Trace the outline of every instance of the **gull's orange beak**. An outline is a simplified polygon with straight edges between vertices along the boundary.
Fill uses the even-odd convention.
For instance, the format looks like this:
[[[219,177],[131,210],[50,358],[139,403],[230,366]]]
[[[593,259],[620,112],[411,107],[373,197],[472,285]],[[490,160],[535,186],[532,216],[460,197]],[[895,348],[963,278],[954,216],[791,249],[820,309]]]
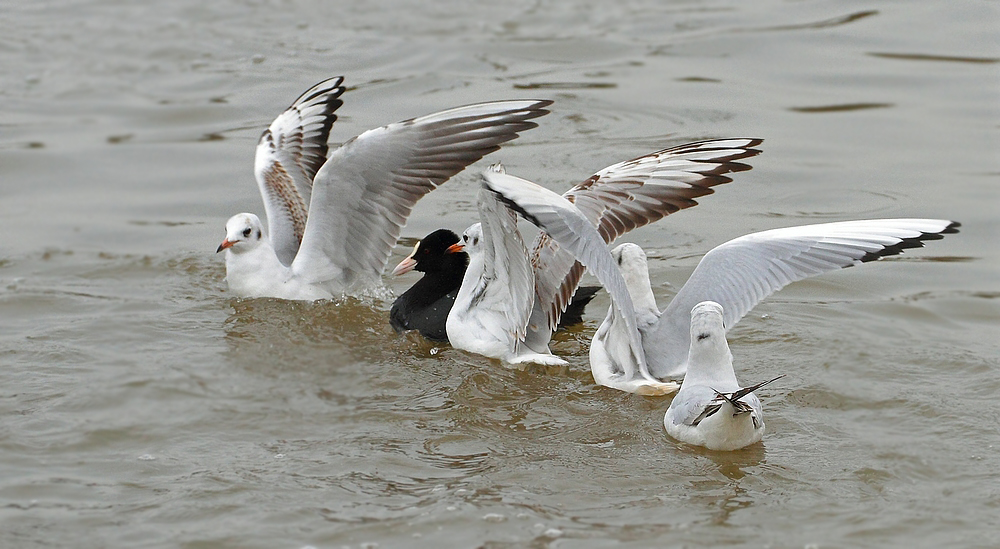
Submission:
[[[461,242],[453,244],[446,249],[446,253],[454,253],[461,252],[464,250],[464,246]]]
[[[217,254],[225,249],[229,248],[234,245],[234,242],[229,241],[228,239],[224,239],[217,249]]]

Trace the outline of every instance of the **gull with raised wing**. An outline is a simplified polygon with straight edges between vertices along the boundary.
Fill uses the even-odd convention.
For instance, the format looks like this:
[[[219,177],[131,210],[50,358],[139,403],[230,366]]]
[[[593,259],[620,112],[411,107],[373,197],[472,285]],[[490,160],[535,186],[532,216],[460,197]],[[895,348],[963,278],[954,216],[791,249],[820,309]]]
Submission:
[[[531,182],[497,171],[487,171],[484,175],[484,184],[502,204],[514,211],[543,231],[577,262],[597,277],[611,298],[611,307],[616,310],[623,320],[622,324],[628,337],[616,343],[616,351],[628,356],[624,363],[635,368],[636,372],[630,372],[625,385],[619,387],[618,380],[597,378],[595,369],[595,379],[599,383],[642,394],[670,394],[678,389],[677,383],[659,381],[648,374],[640,337],[635,320],[635,314],[625,281],[611,256],[603,237],[590,219],[568,199]],[[516,318],[509,326],[524,326],[531,309],[531,302],[522,297]],[[459,305],[457,299],[453,314]],[[449,339],[453,335],[449,326]],[[552,356],[547,352],[538,355]]]
[[[469,165],[538,124],[530,120],[547,114],[548,100],[516,100],[491,102],[460,107],[366,131],[328,154],[327,141],[344,88],[342,76],[323,81],[305,92],[264,131],[256,149],[255,174],[265,205],[269,232],[265,235],[260,219],[251,213],[236,214],[226,223],[226,236],[217,251],[226,250],[227,281],[232,292],[243,297],[273,297],[296,300],[328,299],[346,294],[357,295],[380,288],[382,272],[410,212],[420,198]]]
[[[760,301],[794,281],[899,254],[906,249],[923,247],[925,241],[941,239],[943,235],[958,232],[959,223],[947,220],[929,219],[876,219],[827,223],[774,229],[741,236],[716,247],[704,256],[687,281],[662,312],[657,307],[650,284],[645,254],[638,245],[627,243],[616,247],[611,253],[626,279],[637,316],[633,319],[621,318],[622,312],[612,308],[599,328],[592,347],[621,345],[630,334],[616,326],[635,321],[640,332],[649,372],[656,379],[663,380],[683,376],[688,369],[691,334],[689,312],[702,301],[714,301],[722,307],[725,328],[730,329]],[[634,366],[626,366],[620,370],[627,376]]]
[[[605,242],[610,243],[627,231],[658,220],[671,213],[698,204],[694,199],[714,192],[712,187],[732,181],[726,174],[748,170],[750,166],[738,161],[759,154],[760,139],[731,138],[695,142],[665,149],[606,167],[564,193],[563,197],[576,205],[598,230]],[[465,271],[465,264],[456,251],[443,244],[442,239],[457,243],[459,237],[445,228],[431,233],[417,244],[410,255],[398,264],[392,273],[397,276],[414,269],[423,272],[424,276],[396,300],[392,307],[390,321],[397,331],[416,329],[427,338],[439,340]],[[556,328],[567,324],[567,318],[578,321],[597,288],[578,286],[585,268],[542,231],[536,238],[530,254],[536,294],[524,343],[539,354],[549,354],[548,341]]]
[[[476,201],[481,222],[471,226],[463,233],[461,243],[457,245],[469,255],[469,263],[453,306],[447,316],[446,325],[448,339],[453,347],[500,359],[511,364],[530,362],[545,364],[566,364],[564,360],[553,355],[536,353],[522,345],[534,294],[534,277],[526,248],[521,237],[514,212],[501,202],[500,197],[488,188],[481,187]],[[502,165],[493,165],[486,174],[502,173]]]
[[[398,276],[414,269],[425,274],[394,301],[390,311],[390,324],[398,332],[416,330],[424,337],[433,341],[447,342],[446,321],[457,296],[469,262],[469,258],[460,241],[460,237],[449,229],[438,229],[417,242],[411,253],[396,266],[391,275]],[[559,329],[581,323],[586,306],[595,296],[600,286],[581,286],[573,296],[572,300],[559,320]]]
[[[704,301],[696,305],[690,312],[690,346],[688,354],[688,370],[680,389],[665,413],[664,424],[667,434],[680,441],[714,450],[737,450],[760,441],[765,429],[761,404],[754,391],[782,376],[745,388],[739,385],[733,367],[733,358],[726,339],[722,306],[712,301]]]

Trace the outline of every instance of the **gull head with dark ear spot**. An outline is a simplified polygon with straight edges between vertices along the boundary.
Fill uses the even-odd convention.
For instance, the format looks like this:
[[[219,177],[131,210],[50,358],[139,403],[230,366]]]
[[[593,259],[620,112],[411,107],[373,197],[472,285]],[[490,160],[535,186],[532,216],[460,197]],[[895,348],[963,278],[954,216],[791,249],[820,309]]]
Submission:
[[[723,318],[723,309],[721,305],[712,301],[702,301],[692,308],[691,315],[690,339],[691,341],[689,361],[694,362],[715,363],[721,360],[728,360],[731,355],[726,339]]]
[[[251,213],[241,213],[233,216],[226,222],[226,237],[217,249],[217,253],[227,248],[234,253],[241,253],[256,248],[264,238],[262,224],[258,216]]]
[[[649,278],[647,259],[646,255],[640,246],[632,243],[623,243],[613,249],[611,253],[620,270],[631,298],[637,315],[642,323],[654,323],[659,314]]]
[[[629,273],[634,272],[648,272],[647,256],[640,246],[632,243],[623,243],[613,249],[611,253],[613,258],[616,262],[626,278]]]
[[[482,251],[482,247],[481,243],[483,235],[482,227],[480,223],[476,223],[465,230],[462,236],[462,242],[465,251],[471,255],[476,254]]]

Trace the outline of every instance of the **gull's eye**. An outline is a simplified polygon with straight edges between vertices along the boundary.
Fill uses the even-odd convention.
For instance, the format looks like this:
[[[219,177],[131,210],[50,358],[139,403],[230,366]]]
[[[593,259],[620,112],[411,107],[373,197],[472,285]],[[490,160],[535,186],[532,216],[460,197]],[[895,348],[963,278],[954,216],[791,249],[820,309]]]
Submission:
[[[463,237],[462,237],[464,242],[468,242],[469,240],[469,239],[468,235],[463,235]]]
[[[249,237],[252,231],[251,228],[247,227],[242,233],[244,237]]]

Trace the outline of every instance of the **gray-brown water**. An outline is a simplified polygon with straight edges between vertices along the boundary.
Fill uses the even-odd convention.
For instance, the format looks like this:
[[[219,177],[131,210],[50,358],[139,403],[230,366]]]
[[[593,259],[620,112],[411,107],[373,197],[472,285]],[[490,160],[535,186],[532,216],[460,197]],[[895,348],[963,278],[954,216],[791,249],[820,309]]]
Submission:
[[[1000,192],[1000,10],[995,2],[646,1],[588,2],[372,2],[240,1],[147,3],[93,0],[7,4],[0,20],[0,546],[5,547],[887,547],[996,547],[1000,521]],[[223,257],[213,254],[231,213],[264,211],[251,174],[255,140],[270,120],[311,84],[341,73],[350,86],[331,140],[339,143],[368,128],[461,104],[517,97],[554,98],[553,112],[534,129],[419,202],[391,265],[420,237],[439,226],[460,231],[475,220],[476,171],[498,159],[512,172],[560,191],[608,164],[685,141],[741,135],[766,139],[753,168],[693,208],[629,235],[647,250],[657,297],[665,304],[707,249],[745,232],[789,225],[872,217],[941,217],[962,221],[962,232],[901,257],[796,283],[761,304],[729,334],[740,378],[747,383],[787,375],[761,391],[768,431],[762,443],[740,452],[714,454],[667,439],[660,424],[669,399],[634,396],[595,386],[586,362],[589,338],[607,309],[605,294],[590,307],[585,327],[558,336],[553,350],[571,360],[568,368],[523,372],[389,329],[386,302],[297,303],[234,299],[225,292]],[[387,281],[398,294],[416,278]]]

